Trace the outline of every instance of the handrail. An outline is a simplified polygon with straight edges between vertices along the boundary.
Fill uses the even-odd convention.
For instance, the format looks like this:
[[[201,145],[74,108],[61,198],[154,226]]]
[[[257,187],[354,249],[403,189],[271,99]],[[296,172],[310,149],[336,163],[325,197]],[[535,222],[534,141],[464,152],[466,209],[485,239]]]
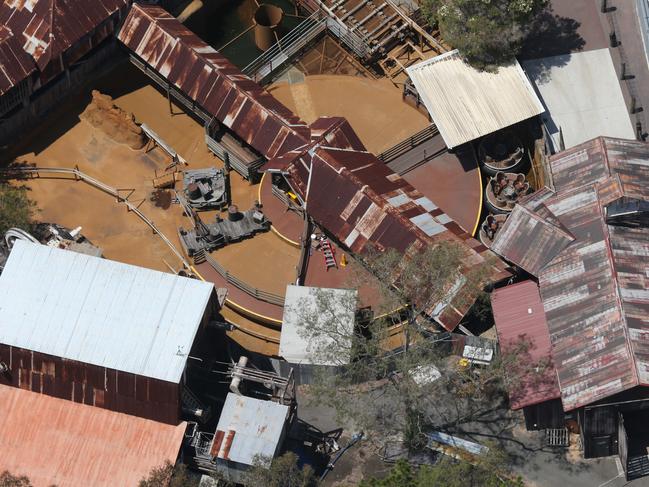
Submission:
[[[432,124],[415,134],[381,153],[377,157],[383,162],[387,163],[406,153],[418,145],[439,134],[439,131],[435,124]]]
[[[323,9],[317,8],[308,17],[271,47],[245,67],[242,72],[258,83],[286,62],[301,49],[327,29],[331,35],[336,37],[344,44],[358,57],[362,59],[369,57],[370,53],[370,48],[362,39],[336,17],[330,17]]]
[[[56,174],[73,175],[75,181],[80,180],[116,198],[117,201],[125,204],[129,211],[133,211],[136,215],[150,227],[154,233],[158,235],[183,264],[185,268],[191,269],[191,266],[184,256],[173,244],[155,225],[152,221],[141,212],[137,206],[132,204],[127,197],[121,196],[118,190],[84,173],[77,168],[68,168],[54,167],[50,168],[36,167],[22,167],[20,168],[9,168],[0,171],[9,177],[16,176],[21,173],[29,174],[32,179],[40,177],[43,174]],[[19,177],[13,177],[15,180]]]
[[[315,12],[304,20],[276,43],[244,68],[242,72],[257,81],[267,76],[273,71],[273,67],[278,67],[316,36],[320,34],[326,27],[325,19],[320,18],[319,12]],[[268,72],[262,72],[262,67],[269,65]],[[277,60],[281,57],[281,61]]]
[[[208,254],[205,255],[206,260],[218,274],[219,274],[229,283],[253,297],[257,299],[262,300],[275,305],[284,306],[285,298],[281,296],[255,288],[233,275],[228,271],[211,256]]]

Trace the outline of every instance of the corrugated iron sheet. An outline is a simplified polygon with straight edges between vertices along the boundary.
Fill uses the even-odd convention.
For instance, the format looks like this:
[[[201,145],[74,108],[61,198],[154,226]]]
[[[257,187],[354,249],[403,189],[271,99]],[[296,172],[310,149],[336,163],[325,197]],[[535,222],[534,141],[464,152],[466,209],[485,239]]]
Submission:
[[[4,0],[0,6],[0,24],[10,29],[26,53],[32,57],[42,72],[52,60],[57,60],[60,55],[91,32],[109,17],[130,4],[132,0]]]
[[[266,170],[289,172],[291,186],[306,203],[306,210],[313,218],[354,252],[361,252],[369,243],[381,249],[393,248],[406,253],[441,240],[455,240],[466,250],[466,270],[493,255],[432,202],[416,190],[365,149],[362,143],[347,121],[339,117],[322,117],[308,127],[269,94],[243,74],[224,57],[206,44],[165,11],[155,6],[136,4],[131,10],[118,36],[122,42],[162,76],[196,102],[268,159]],[[459,292],[454,302],[440,306],[435,302],[429,310],[436,309],[436,318],[447,330],[454,330],[470,305],[464,294]],[[507,277],[502,261],[494,265],[492,276],[495,280]]]
[[[213,284],[33,243],[16,241],[0,277],[0,343],[55,356],[179,384],[191,348],[209,302],[215,293]]]
[[[365,151],[367,150],[347,120],[342,117],[321,117],[313,122],[310,126],[312,141],[320,141],[322,145],[342,149],[360,151]]]
[[[22,48],[18,40],[14,36],[8,28],[0,25],[0,96],[4,94],[16,85],[25,79],[36,70],[35,64]]]
[[[564,230],[535,213],[527,209],[524,204],[518,204],[507,219],[512,221],[507,223],[503,228],[498,231],[490,249],[498,254],[505,256],[508,260],[534,276],[538,276],[541,270],[569,244],[575,238]]]
[[[480,71],[465,63],[457,49],[406,68],[407,72],[448,147],[453,148],[542,113],[545,109],[520,65],[514,58],[509,65],[499,66],[497,72]]]
[[[290,407],[270,401],[265,401],[232,393],[228,393],[217,427],[210,450],[213,457],[232,461],[245,465],[253,465],[254,457],[258,455],[273,458],[279,450],[284,435]]]
[[[0,471],[7,470],[16,475],[27,475],[34,486],[57,485],[75,487],[97,487],[134,486],[154,468],[162,465],[167,461],[174,463],[179,453],[186,427],[186,422],[174,426],[149,420],[0,385]]]
[[[361,253],[370,245],[380,250],[392,248],[406,254],[441,241],[455,241],[465,250],[465,255],[463,272],[467,272],[474,267],[489,260],[491,264],[491,279],[496,281],[508,276],[504,265],[485,247],[472,237],[430,200],[424,196],[370,153],[329,147],[322,143],[315,143],[291,163],[287,170],[290,183],[306,202],[307,211],[318,223],[329,230],[343,243],[354,252]],[[432,302],[426,311],[449,331],[454,330],[472,303],[461,286],[447,303]],[[421,298],[423,302],[428,301],[426,296]]]
[[[134,4],[118,36],[119,40],[173,85],[188,96],[266,158],[271,158],[306,144],[309,140],[309,130],[307,125],[256,83],[246,76],[223,56],[205,43],[165,10],[157,6]]]
[[[0,384],[7,385],[76,402],[172,424],[178,424],[180,413],[180,398],[179,385],[174,383],[105,368],[11,346],[0,344],[0,361],[5,363],[9,368],[8,374],[0,374]]]
[[[501,351],[503,354],[519,353],[523,344],[529,346],[524,356],[520,356],[521,368],[512,379],[509,391],[511,409],[518,409],[561,397],[560,396],[556,370],[551,361],[551,350],[549,330],[537,283],[531,281],[526,281],[495,290],[491,295],[491,303]],[[542,367],[543,372],[538,374],[531,369],[537,366]]]
[[[647,186],[649,172],[649,145],[640,142],[598,138],[557,155],[550,160],[556,194],[549,196],[546,191],[542,206],[575,238],[548,263],[537,267],[540,289],[551,335],[553,357],[558,374],[564,409],[569,410],[589,404],[638,385],[649,385],[649,233],[649,229],[606,225],[604,211],[605,205],[623,196],[647,200],[649,193]],[[538,197],[536,212],[517,210],[518,218],[508,219],[496,240],[507,238],[497,248],[505,258],[529,253],[537,263],[539,250],[526,231],[532,219],[540,218]]]

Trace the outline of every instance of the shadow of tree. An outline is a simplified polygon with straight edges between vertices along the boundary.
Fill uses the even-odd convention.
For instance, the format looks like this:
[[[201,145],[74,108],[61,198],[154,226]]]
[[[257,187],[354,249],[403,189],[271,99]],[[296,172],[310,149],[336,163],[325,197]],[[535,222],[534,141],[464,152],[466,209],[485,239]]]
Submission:
[[[521,60],[543,59],[538,61],[534,76],[536,82],[544,82],[548,80],[549,72],[552,67],[563,66],[568,62],[570,53],[582,50],[585,45],[585,41],[578,32],[581,23],[574,19],[553,14],[552,8],[548,8],[537,17],[528,27],[529,33],[523,42],[519,56]]]
[[[563,54],[567,54],[571,52],[582,50],[585,44],[584,40],[578,32],[581,23],[574,19],[553,14],[553,9],[549,8],[537,16],[535,20],[528,26],[528,34],[523,43],[519,57],[522,59],[535,59]]]

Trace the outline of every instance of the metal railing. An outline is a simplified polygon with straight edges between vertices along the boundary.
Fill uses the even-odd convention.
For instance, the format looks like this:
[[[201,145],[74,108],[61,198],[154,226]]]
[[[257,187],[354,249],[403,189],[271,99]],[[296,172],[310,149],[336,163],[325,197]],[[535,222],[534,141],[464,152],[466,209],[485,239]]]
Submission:
[[[318,11],[308,17],[271,47],[245,67],[242,71],[256,82],[259,82],[271,74],[272,72],[285,63],[319,35],[327,29],[326,20],[324,20]]]
[[[363,41],[361,37],[354,33],[343,23],[336,18],[332,18],[320,9],[316,9],[313,13],[271,47],[241,71],[256,82],[260,82],[286,63],[312,41],[325,31],[335,37],[360,59],[364,59],[370,57],[370,47]]]
[[[208,262],[216,272],[222,276],[226,281],[254,298],[279,306],[284,306],[285,297],[268,292],[260,290],[250,285],[233,275],[228,271],[212,257],[208,254],[205,255],[206,262]]]
[[[58,174],[63,175],[62,179],[74,180],[76,181],[80,180],[116,198],[117,201],[125,204],[129,210],[136,214],[141,220],[149,226],[154,233],[158,235],[183,264],[187,269],[191,269],[191,266],[184,256],[162,232],[156,227],[154,223],[139,210],[139,208],[128,200],[128,196],[122,196],[119,190],[108,185],[84,173],[77,168],[67,168],[55,167],[51,168],[33,167],[21,167],[19,168],[11,168],[1,171],[4,175],[15,179],[19,179],[21,174],[29,175],[32,178],[37,178],[44,174]],[[130,190],[129,196],[134,191]]]
[[[395,159],[411,150],[415,147],[439,134],[439,130],[437,129],[436,125],[432,124],[410,137],[381,153],[377,157],[383,162],[387,163]]]
[[[282,190],[276,186],[272,184],[272,194],[276,197],[283,203],[284,203],[288,210],[294,211],[299,214],[303,216],[305,212],[303,208],[297,204]]]

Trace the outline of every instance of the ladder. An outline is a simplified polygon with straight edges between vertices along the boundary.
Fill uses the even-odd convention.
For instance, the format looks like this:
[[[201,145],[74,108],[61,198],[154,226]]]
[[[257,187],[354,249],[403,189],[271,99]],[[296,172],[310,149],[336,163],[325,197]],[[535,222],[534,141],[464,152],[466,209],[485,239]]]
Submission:
[[[332,267],[338,268],[337,263],[335,258],[334,249],[328,239],[324,239],[322,243],[326,272]]]

